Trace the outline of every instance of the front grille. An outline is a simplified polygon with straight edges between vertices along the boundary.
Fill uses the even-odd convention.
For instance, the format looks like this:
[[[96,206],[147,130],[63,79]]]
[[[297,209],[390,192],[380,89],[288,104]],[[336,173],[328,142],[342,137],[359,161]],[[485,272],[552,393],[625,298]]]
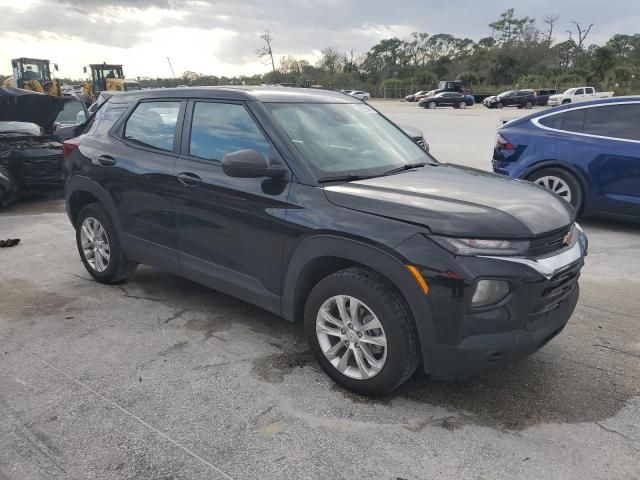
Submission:
[[[423,149],[426,150],[426,145],[425,141],[423,137],[418,137],[414,138],[415,143]]]
[[[534,310],[528,317],[533,320],[554,310],[560,306],[571,294],[577,283],[580,275],[581,259],[555,275],[550,279],[546,287],[541,294],[538,304]]]
[[[547,255],[565,247],[565,239],[567,235],[574,226],[569,226],[569,227],[555,231],[533,239],[530,242],[528,254],[529,257],[538,257]]]

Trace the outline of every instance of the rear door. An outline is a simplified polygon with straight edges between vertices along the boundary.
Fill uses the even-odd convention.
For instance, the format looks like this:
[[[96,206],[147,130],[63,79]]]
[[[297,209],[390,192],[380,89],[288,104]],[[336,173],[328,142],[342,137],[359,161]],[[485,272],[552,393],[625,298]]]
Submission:
[[[177,157],[181,121],[186,101],[176,100],[153,99],[142,101],[132,106],[115,104],[101,113],[108,117],[112,111],[123,117],[110,132],[100,131],[102,122],[96,121],[89,132],[95,129],[95,141],[82,141],[83,152],[92,160],[92,175],[110,195],[115,203],[122,226],[125,250],[137,261],[152,264],[172,271],[177,270],[177,238],[174,197],[176,189],[174,167]]]
[[[593,145],[589,174],[592,188],[597,204],[592,207],[600,210],[635,216],[640,216],[640,102],[632,103],[625,103],[595,107],[589,107],[586,111],[583,133],[588,136],[587,141]]]

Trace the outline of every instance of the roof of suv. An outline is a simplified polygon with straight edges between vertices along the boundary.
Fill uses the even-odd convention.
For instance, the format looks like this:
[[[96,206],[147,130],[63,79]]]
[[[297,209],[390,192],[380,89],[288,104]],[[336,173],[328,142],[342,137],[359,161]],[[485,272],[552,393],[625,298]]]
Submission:
[[[110,103],[129,103],[140,99],[161,98],[198,98],[255,101],[274,103],[362,103],[358,99],[338,91],[310,88],[288,87],[252,86],[226,86],[222,87],[200,87],[153,89],[128,92],[111,97]]]

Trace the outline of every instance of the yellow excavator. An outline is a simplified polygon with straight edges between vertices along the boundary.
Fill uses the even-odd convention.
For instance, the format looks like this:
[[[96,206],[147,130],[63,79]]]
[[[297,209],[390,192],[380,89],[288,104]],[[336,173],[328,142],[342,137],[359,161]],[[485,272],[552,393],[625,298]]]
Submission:
[[[83,92],[85,96],[90,102],[94,102],[99,94],[104,91],[127,91],[140,90],[140,85],[137,81],[124,78],[123,67],[121,64],[111,64],[103,63],[101,64],[91,64],[89,67],[91,74],[91,79],[83,84]],[[88,73],[87,67],[84,67],[84,74]]]
[[[59,97],[63,96],[59,80],[51,77],[51,61],[44,59],[22,58],[12,59],[12,77],[7,78],[3,83],[3,87],[9,87],[18,88]],[[58,70],[57,64],[53,64],[54,70]]]

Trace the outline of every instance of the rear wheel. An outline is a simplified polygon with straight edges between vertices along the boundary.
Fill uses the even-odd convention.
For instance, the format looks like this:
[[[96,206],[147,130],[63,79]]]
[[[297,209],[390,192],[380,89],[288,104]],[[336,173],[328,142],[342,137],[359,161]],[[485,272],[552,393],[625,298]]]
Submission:
[[[82,262],[89,273],[97,280],[103,283],[114,283],[124,280],[132,275],[138,264],[127,259],[121,246],[115,229],[108,214],[102,205],[95,202],[84,207],[80,212],[76,220],[76,236],[77,246]]]
[[[552,168],[547,168],[536,172],[529,177],[528,180],[549,190],[559,196],[572,205],[577,212],[581,211],[583,200],[583,194],[581,185],[577,178],[572,174],[564,169]]]
[[[369,98],[370,97],[364,96],[362,100],[365,102],[367,102]]]
[[[463,102],[459,102],[458,107],[458,108],[462,109],[466,109],[467,107],[467,106],[466,102],[462,101]]]
[[[377,274],[360,268],[352,268],[339,271],[323,279],[313,288],[306,303],[304,319],[306,336],[316,359],[328,375],[339,384],[357,393],[368,395],[384,394],[396,389],[410,377],[417,367],[419,360],[417,337],[410,310],[393,286],[385,279]]]

